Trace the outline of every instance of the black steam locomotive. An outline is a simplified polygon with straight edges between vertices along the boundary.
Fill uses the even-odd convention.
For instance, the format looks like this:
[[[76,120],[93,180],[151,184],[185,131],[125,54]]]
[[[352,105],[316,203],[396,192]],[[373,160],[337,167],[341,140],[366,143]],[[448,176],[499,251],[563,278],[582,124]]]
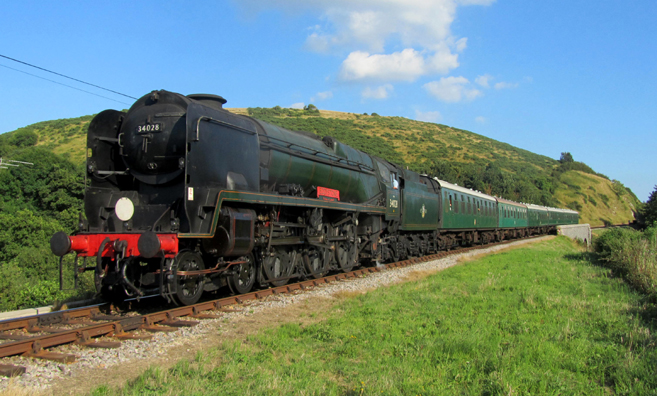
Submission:
[[[321,138],[311,133],[290,131],[253,118],[237,115],[221,108],[227,101],[220,96],[201,94],[187,96],[161,90],[143,96],[126,112],[107,110],[97,115],[89,126],[87,144],[85,215],[77,235],[55,234],[51,240],[51,251],[60,257],[72,251],[79,257],[95,258],[95,280],[98,291],[109,301],[158,294],[182,306],[195,303],[204,291],[213,291],[227,285],[236,293],[245,293],[257,287],[280,286],[295,278],[321,277],[330,271],[349,271],[355,266],[419,256],[452,247],[550,231],[572,213],[560,212],[564,219],[549,219],[550,210],[545,207],[546,219],[530,226],[528,209],[523,223],[520,210],[515,221],[509,222],[511,210],[502,212],[496,199],[409,171],[382,159],[365,154],[330,137]]]

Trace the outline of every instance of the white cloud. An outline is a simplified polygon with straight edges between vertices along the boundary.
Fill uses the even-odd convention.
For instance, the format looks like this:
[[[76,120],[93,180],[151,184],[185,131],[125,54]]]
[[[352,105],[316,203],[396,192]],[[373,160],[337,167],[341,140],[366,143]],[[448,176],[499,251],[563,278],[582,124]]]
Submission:
[[[438,72],[445,73],[458,66],[457,56],[448,52],[440,52],[426,58],[419,52],[411,48],[387,55],[374,54],[358,51],[352,52],[342,64],[339,77],[343,81],[369,80],[392,81],[406,81],[411,82],[424,75]]]
[[[315,96],[311,97],[310,101],[312,102],[325,100],[333,97],[333,92],[331,91],[325,91],[321,92],[318,92]]]
[[[475,121],[480,124],[485,124],[487,120],[486,118],[482,116],[479,116],[475,118]]]
[[[482,95],[482,92],[476,89],[471,87],[469,80],[463,77],[451,77],[442,78],[438,81],[433,81],[423,85],[429,94],[439,100],[446,102],[457,102],[474,100],[476,98]]]
[[[294,109],[303,109],[305,105],[303,102],[297,102],[299,103],[294,103],[289,106],[289,108]]]
[[[391,84],[386,84],[375,88],[366,87],[362,92],[362,97],[368,99],[387,99],[394,88]]]
[[[479,76],[475,79],[475,82],[479,85],[483,87],[488,88],[490,87],[490,81],[494,78],[490,75],[486,74],[485,75]]]
[[[422,111],[416,110],[415,111],[415,119],[418,121],[430,122],[434,122],[434,123],[439,121],[442,120],[442,116],[440,112],[436,111],[420,112]]]
[[[458,0],[458,4],[459,3],[463,5],[489,5],[495,2],[497,0]]]
[[[462,39],[457,40],[455,44],[455,48],[457,52],[462,52],[466,49],[467,45],[467,38],[460,38]]]
[[[503,89],[509,89],[516,88],[520,85],[517,83],[501,82],[494,84],[494,88],[498,90]]]
[[[238,4],[245,9],[256,10],[276,8],[298,15],[309,12],[319,14],[322,24],[311,26],[304,46],[309,50],[322,53],[350,53],[341,66],[340,76],[343,81],[413,81],[421,76],[433,74],[445,74],[458,66],[458,54],[467,48],[467,38],[453,36],[451,29],[458,7],[469,5],[489,5],[495,0],[293,0],[241,0]],[[400,44],[403,50],[390,53],[385,46],[391,39]]]
[[[331,46],[330,39],[325,36],[321,36],[316,33],[312,33],[306,40],[305,47],[309,50],[313,52],[320,52],[318,53],[328,52]]]

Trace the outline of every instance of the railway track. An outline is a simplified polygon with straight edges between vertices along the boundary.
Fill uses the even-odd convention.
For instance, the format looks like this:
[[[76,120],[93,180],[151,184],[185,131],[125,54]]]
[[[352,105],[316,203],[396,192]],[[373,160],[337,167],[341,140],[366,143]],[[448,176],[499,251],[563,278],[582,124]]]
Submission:
[[[290,293],[341,280],[353,278],[377,272],[435,260],[451,255],[518,241],[515,239],[501,242],[458,249],[373,267],[368,267],[315,279],[199,303],[193,305],[168,309],[152,313],[142,314],[131,312],[122,315],[110,313],[110,305],[106,304],[72,309],[33,316],[0,321],[0,358],[18,355],[39,359],[53,360],[62,363],[72,363],[77,359],[75,355],[52,351],[55,347],[72,343],[91,348],[119,348],[122,340],[146,340],[152,337],[149,333],[162,332],[173,332],[182,327],[191,327],[199,324],[200,320],[220,318],[223,313],[236,311],[231,307],[247,301],[263,299],[272,295]],[[26,367],[3,363],[0,359],[0,375],[11,377],[25,373]],[[101,337],[112,340],[97,340]]]

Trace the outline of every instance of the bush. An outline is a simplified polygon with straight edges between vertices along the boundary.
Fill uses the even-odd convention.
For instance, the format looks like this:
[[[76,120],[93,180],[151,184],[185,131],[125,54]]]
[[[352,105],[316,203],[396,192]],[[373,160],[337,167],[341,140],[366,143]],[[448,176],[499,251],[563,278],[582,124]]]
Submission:
[[[28,147],[36,145],[38,141],[38,136],[35,132],[27,130],[18,130],[12,135],[10,143],[17,147]]]
[[[604,262],[611,268],[617,271],[635,288],[653,298],[657,298],[657,228],[653,227],[642,233],[628,228],[614,228],[605,232],[594,240],[594,248],[600,260]]]

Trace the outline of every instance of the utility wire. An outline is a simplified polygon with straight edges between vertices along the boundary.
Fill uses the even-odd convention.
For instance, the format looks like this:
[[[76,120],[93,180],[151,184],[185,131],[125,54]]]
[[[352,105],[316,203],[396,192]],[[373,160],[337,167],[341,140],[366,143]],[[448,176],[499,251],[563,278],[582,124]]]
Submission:
[[[137,98],[128,95],[112,90],[93,84],[71,77],[62,74],[25,62],[0,54],[0,57],[8,59],[12,61],[26,65],[34,68],[54,74],[63,77],[91,86],[107,91],[132,99],[137,100]],[[86,90],[82,92],[87,92]],[[28,74],[30,73],[25,73]],[[53,80],[48,80],[51,81]],[[119,102],[122,103],[124,102]]]
[[[0,64],[0,67],[3,67],[9,69],[29,75],[38,78],[57,84],[70,88],[83,92],[99,97],[127,105],[131,105],[131,103],[128,103],[114,99],[104,96],[88,91],[69,85],[56,81],[43,77],[33,74],[17,69],[4,65]]]

